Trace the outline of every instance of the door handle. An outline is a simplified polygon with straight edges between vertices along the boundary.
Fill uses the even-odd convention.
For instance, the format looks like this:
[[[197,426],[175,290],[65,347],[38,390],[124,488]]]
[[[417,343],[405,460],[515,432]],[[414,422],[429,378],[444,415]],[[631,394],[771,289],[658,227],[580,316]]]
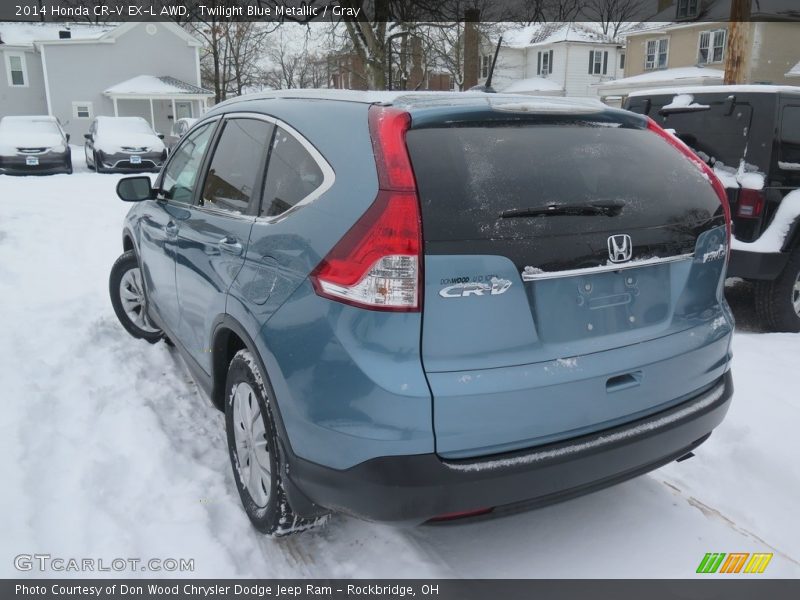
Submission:
[[[227,237],[222,239],[218,243],[218,247],[223,251],[233,255],[238,256],[242,254],[243,248],[242,244],[238,240],[234,238]]]
[[[169,221],[163,228],[164,232],[168,235],[173,236],[177,235],[178,229],[178,225],[173,221]]]
[[[642,378],[642,372],[639,371],[629,373],[612,377],[607,380],[606,387],[607,392],[610,393],[632,388],[640,385]]]

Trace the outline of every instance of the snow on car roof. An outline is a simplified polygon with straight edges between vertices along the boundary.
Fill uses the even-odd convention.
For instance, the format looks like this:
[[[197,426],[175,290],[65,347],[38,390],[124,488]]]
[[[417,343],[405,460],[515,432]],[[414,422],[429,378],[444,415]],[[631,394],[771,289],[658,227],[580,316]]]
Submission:
[[[630,97],[660,95],[691,94],[716,93],[775,93],[779,92],[790,93],[800,93],[800,86],[748,84],[740,85],[729,85],[670,87],[636,91],[629,94]]]
[[[517,102],[525,105],[527,112],[535,112],[538,104],[544,112],[552,112],[556,103],[563,112],[568,112],[571,106],[577,111],[583,111],[587,106],[609,108],[597,100],[586,98],[542,97],[509,93],[461,92],[399,91],[368,91],[324,89],[294,89],[290,90],[272,90],[233,98],[216,105],[214,109],[252,100],[287,99],[332,100],[371,104],[380,104],[416,108],[450,104],[455,105],[486,105],[490,107]]]

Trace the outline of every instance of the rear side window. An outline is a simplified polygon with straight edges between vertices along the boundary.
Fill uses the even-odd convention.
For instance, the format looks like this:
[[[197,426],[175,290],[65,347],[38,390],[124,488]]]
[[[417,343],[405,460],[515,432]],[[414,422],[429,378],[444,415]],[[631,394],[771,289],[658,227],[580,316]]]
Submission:
[[[228,120],[225,124],[211,162],[202,192],[202,205],[228,211],[242,213],[246,212],[256,190],[257,178],[264,164],[267,149],[274,125],[261,120],[240,118]]]
[[[309,196],[322,185],[324,178],[322,171],[314,158],[298,139],[282,128],[278,126],[271,148],[261,210],[261,216],[277,216],[287,211]]]
[[[600,230],[610,226],[608,217],[500,218],[500,212],[518,209],[539,209],[551,204],[565,205],[605,202],[623,203],[622,216],[626,218],[644,214],[649,221],[674,219],[676,213],[695,219],[710,218],[711,212],[705,207],[720,206],[712,188],[693,165],[656,135],[645,130],[567,122],[560,124],[451,127],[411,130],[406,137],[420,194],[426,241],[440,241],[535,238],[540,227],[551,233]]]
[[[800,106],[788,106],[784,108],[781,123],[781,161],[800,165]]]
[[[653,118],[664,128],[674,129],[677,135],[704,159],[711,163],[720,162],[735,169],[745,157],[750,135],[752,108],[749,104],[737,103],[732,107],[723,101],[709,102],[699,96],[693,101],[709,108],[687,112],[671,112],[665,115],[653,114]]]

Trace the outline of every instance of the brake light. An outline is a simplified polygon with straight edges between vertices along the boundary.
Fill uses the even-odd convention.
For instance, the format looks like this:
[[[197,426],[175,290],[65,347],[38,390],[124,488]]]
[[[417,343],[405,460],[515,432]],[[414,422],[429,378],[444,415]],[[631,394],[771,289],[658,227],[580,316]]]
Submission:
[[[760,190],[748,189],[742,188],[739,192],[737,204],[737,217],[746,218],[756,218],[760,217],[763,211],[765,203],[764,193]]]
[[[374,106],[369,111],[369,123],[379,182],[379,191],[372,205],[311,273],[310,277],[317,294],[329,299],[364,308],[387,311],[420,311],[422,235],[419,204],[413,172],[405,143],[405,134],[410,124],[410,114],[394,108]]]
[[[731,233],[731,211],[725,188],[719,179],[710,167],[701,159],[682,141],[674,135],[666,131],[651,118],[647,117],[648,124],[647,128],[661,137],[679,151],[687,158],[693,162],[706,176],[717,194],[723,209],[726,227],[727,245],[730,249]]]

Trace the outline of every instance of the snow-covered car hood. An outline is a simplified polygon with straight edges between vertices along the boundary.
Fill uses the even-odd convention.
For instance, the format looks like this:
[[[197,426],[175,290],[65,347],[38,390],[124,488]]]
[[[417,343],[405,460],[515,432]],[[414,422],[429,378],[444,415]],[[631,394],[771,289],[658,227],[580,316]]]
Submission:
[[[97,134],[95,141],[95,149],[103,152],[109,154],[124,152],[123,147],[133,147],[135,148],[146,147],[148,152],[162,152],[165,148],[163,142],[154,134],[140,133],[136,132],[130,133],[116,132],[105,134]]]
[[[58,133],[28,132],[7,132],[0,135],[0,155],[9,156],[17,154],[17,148],[56,148],[60,151],[63,151],[65,146],[63,138]]]

